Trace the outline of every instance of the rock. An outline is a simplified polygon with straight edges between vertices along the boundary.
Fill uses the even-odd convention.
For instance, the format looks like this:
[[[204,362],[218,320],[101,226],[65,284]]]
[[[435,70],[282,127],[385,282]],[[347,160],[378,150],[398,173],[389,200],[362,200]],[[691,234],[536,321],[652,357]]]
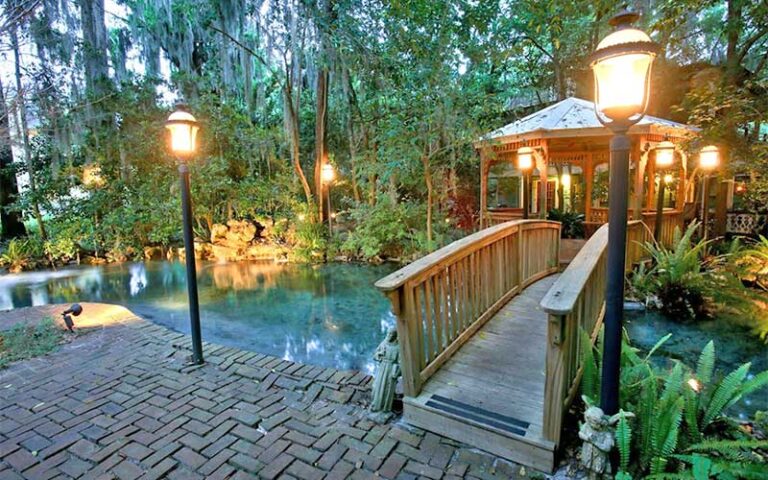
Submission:
[[[257,230],[256,225],[250,222],[243,220],[231,220],[227,222],[228,231],[225,234],[226,241],[230,246],[245,245],[249,244],[255,237]]]
[[[195,259],[206,259],[210,257],[211,253],[211,249],[212,245],[208,243],[194,242],[195,254]],[[179,247],[177,250],[179,260],[184,261],[186,258],[186,252],[184,247]]]
[[[228,229],[227,225],[218,224],[214,224],[211,228],[211,242],[216,243],[225,240]]]
[[[106,259],[99,257],[92,256],[88,255],[89,256],[84,256],[81,260],[83,264],[90,265],[97,265],[106,263]]]
[[[626,311],[638,311],[642,312],[646,309],[644,304],[640,302],[625,300],[623,305],[623,309]]]
[[[229,246],[223,245],[217,245],[215,244],[210,246],[211,250],[211,257],[219,262],[236,261],[240,260],[241,255],[239,253],[238,249]]]
[[[158,246],[148,246],[144,248],[144,258],[147,260],[161,260],[164,255],[164,251],[162,247]]]

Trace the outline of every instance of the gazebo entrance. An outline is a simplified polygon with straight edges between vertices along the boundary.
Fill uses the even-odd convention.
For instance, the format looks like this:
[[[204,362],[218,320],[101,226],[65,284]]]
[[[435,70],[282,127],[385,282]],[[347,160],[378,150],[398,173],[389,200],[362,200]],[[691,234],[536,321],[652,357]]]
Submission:
[[[608,191],[609,131],[597,121],[592,102],[571,97],[485,135],[476,145],[481,157],[481,228],[523,217],[523,183],[525,178],[517,167],[517,150],[525,146],[533,148],[535,161],[530,190],[531,217],[545,218],[550,209],[583,213],[588,236],[607,221]],[[696,134],[697,128],[648,115],[628,131],[632,142],[630,173],[630,219],[643,220],[651,226],[656,210],[658,182],[665,182],[664,214],[666,228],[670,230],[682,222],[682,214],[686,202],[693,202],[693,184],[690,180],[685,152],[676,149],[682,159],[666,172],[656,172],[654,149],[659,142],[669,140],[677,145]]]

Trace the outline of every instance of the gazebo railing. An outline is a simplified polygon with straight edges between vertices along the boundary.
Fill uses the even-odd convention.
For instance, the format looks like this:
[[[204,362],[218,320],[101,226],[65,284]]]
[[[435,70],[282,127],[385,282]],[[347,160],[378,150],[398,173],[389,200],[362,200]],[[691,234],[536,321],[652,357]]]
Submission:
[[[407,396],[418,396],[423,384],[489,319],[512,298],[528,285],[558,270],[559,260],[560,223],[542,220],[515,220],[491,227],[472,234],[430,254],[376,282],[376,286],[389,296],[397,321],[397,329],[400,342],[404,392]]]

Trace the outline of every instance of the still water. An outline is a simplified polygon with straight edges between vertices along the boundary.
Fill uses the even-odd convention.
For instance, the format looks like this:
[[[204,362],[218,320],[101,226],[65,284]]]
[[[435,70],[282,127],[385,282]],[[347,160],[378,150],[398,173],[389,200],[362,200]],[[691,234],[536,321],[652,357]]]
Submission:
[[[371,355],[395,320],[388,301],[372,284],[396,268],[390,265],[327,264],[317,266],[246,262],[224,264],[204,263],[198,266],[198,282],[203,340],[277,356],[289,360],[345,369],[355,369],[373,373]],[[183,263],[158,261],[87,267],[80,267],[0,276],[0,310],[52,303],[97,302],[120,304],[149,320],[180,332],[189,333],[185,270]]]
[[[645,351],[650,350],[658,340],[668,333],[672,333],[672,337],[654,354],[658,364],[665,366],[672,366],[674,360],[678,360],[695,369],[701,351],[710,340],[714,340],[716,356],[716,370],[722,375],[728,374],[746,362],[751,362],[749,378],[760,372],[768,370],[768,346],[747,328],[724,320],[706,320],[695,322],[676,322],[654,311],[641,312],[625,312],[626,328],[633,345]],[[732,408],[731,413],[744,419],[759,410],[768,410],[768,389],[763,389],[742,400]]]

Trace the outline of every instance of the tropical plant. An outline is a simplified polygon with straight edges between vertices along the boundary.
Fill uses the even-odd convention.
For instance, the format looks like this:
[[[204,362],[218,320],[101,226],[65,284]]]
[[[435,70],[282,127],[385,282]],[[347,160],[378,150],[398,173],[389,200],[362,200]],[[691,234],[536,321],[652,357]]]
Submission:
[[[25,239],[11,239],[7,244],[0,257],[0,264],[7,267],[10,273],[17,273],[30,266],[32,259],[29,253],[29,242]]]
[[[764,236],[760,235],[759,240],[745,248],[740,249],[736,254],[734,263],[738,270],[738,274],[742,280],[746,281],[764,290],[768,291],[768,239]]]
[[[623,412],[632,412],[635,416],[621,415],[616,429],[616,444],[619,451],[620,473],[617,478],[684,478],[711,478],[690,476],[694,472],[704,468],[703,457],[711,476],[716,476],[730,468],[731,471],[748,472],[768,469],[765,459],[756,454],[757,449],[768,447],[768,441],[760,441],[747,437],[727,415],[727,410],[743,398],[768,386],[768,370],[750,377],[750,363],[746,363],[724,376],[717,375],[715,371],[716,358],[714,342],[710,342],[703,348],[695,368],[676,361],[672,369],[663,370],[651,361],[655,352],[670,338],[671,334],[661,338],[648,353],[643,354],[631,345],[625,335],[622,348],[621,367],[620,405]],[[602,354],[599,347],[583,349],[582,358],[584,368],[582,391],[588,402],[598,394],[600,381],[599,372]],[[759,478],[748,476],[731,478]]]
[[[580,238],[584,238],[584,214],[572,211],[566,211],[555,209],[548,211],[548,219],[551,220],[561,222],[561,237],[567,239]]]
[[[699,319],[711,318],[716,312],[719,317],[727,317],[750,321],[753,327],[759,315],[755,294],[744,287],[738,277],[726,267],[730,253],[714,254],[708,251],[712,241],[707,239],[693,240],[700,223],[692,222],[683,234],[679,229],[675,230],[673,244],[671,248],[654,241],[645,243],[644,247],[652,259],[652,268],[641,267],[636,270],[630,283],[636,296],[655,301],[668,317],[678,319]]]

